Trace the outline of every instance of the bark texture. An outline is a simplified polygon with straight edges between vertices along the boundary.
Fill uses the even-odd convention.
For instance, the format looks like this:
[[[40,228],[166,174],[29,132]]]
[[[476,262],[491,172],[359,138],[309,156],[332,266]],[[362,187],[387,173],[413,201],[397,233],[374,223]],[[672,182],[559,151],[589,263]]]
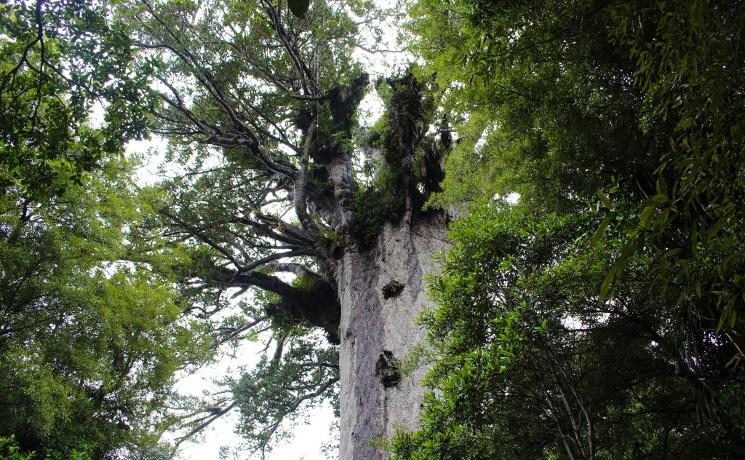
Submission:
[[[386,225],[378,238],[376,246],[369,252],[347,252],[341,260],[337,272],[337,283],[341,305],[340,348],[341,389],[340,394],[340,459],[345,460],[383,459],[385,454],[374,446],[376,440],[390,438],[398,427],[412,429],[418,427],[418,418],[424,392],[419,383],[426,369],[420,368],[398,380],[394,377],[396,361],[404,358],[416,345],[424,340],[425,333],[414,321],[423,308],[430,306],[425,292],[424,277],[439,268],[432,256],[447,247],[446,235],[447,227],[445,219],[439,215],[418,218],[414,224]]]

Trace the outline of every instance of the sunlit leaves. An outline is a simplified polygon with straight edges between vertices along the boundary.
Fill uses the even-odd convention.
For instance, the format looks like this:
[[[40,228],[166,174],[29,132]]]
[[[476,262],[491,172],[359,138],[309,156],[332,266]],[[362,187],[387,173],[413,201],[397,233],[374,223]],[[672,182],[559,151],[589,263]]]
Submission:
[[[130,171],[122,162],[109,162],[104,170],[86,178],[86,191],[69,183],[60,197],[42,204],[30,204],[15,195],[15,200],[4,202],[0,214],[0,254],[0,373],[4,382],[15,390],[2,392],[3,404],[0,433],[15,433],[24,450],[56,449],[67,455],[82,442],[94,446],[101,455],[123,448],[132,453],[154,448],[158,438],[152,432],[161,417],[176,372],[191,364],[203,362],[210,354],[211,340],[205,340],[200,325],[184,320],[178,294],[174,291],[171,267],[184,262],[179,250],[166,247],[152,226],[156,195],[147,192],[139,196],[123,175]]]
[[[19,187],[27,198],[41,201],[62,194],[68,184],[80,184],[84,173],[98,167],[103,156],[120,152],[127,138],[143,136],[146,124],[141,112],[152,107],[152,100],[145,95],[147,84],[146,77],[132,68],[131,42],[123,26],[108,24],[106,18],[96,12],[97,5],[86,2],[14,2],[3,3],[3,20],[0,24],[0,124],[0,190],[3,194],[10,188]],[[96,130],[89,125],[89,114],[99,104],[105,120]]]

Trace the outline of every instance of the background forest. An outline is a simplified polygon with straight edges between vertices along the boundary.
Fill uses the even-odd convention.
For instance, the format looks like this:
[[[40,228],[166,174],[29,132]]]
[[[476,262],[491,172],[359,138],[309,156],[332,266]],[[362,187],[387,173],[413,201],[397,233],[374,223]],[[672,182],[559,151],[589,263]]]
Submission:
[[[745,8],[741,1],[584,0],[568,1],[411,0],[405,8],[384,8],[367,1],[154,1],[10,0],[0,10],[0,458],[172,458],[178,445],[230,411],[238,411],[247,454],[263,455],[290,433],[297,414],[339,396],[339,299],[335,276],[340,253],[369,251],[384,225],[448,215],[452,245],[428,288],[436,306],[419,318],[430,338],[402,367],[431,366],[426,382],[431,389],[421,414],[421,429],[379,443],[391,457],[405,459],[592,458],[741,458],[745,445],[745,52],[742,48]],[[239,378],[222,380],[223,392],[199,400],[173,391],[176,380],[248,340],[265,347],[259,363]],[[136,181],[141,159],[124,153],[128,142],[157,134],[168,142],[167,160],[179,174],[148,187]],[[399,21],[403,43],[417,63],[386,78],[370,79],[354,50],[386,60],[391,20]],[[385,113],[372,127],[358,124],[358,105],[367,93],[382,98]]]

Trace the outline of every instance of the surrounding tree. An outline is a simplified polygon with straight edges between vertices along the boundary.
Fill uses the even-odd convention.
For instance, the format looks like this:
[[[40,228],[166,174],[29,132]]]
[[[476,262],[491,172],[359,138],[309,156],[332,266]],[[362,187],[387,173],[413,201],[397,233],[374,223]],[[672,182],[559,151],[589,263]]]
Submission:
[[[26,453],[21,450],[14,436],[12,435],[8,437],[0,437],[0,456],[5,460],[33,460],[36,455],[35,451],[31,453]],[[68,458],[75,460],[84,460],[90,457],[90,451],[83,449],[82,450],[74,449],[68,453]],[[44,458],[50,460],[63,458],[59,451],[53,451],[47,450]]]
[[[743,184],[743,52],[740,46],[745,14],[739,2],[580,1],[559,3],[539,2],[420,1],[414,6],[412,28],[417,37],[417,48],[435,73],[461,140],[447,162],[444,189],[430,204],[471,210],[453,229],[454,248],[431,289],[441,307],[423,319],[432,333],[435,361],[429,383],[435,389],[423,414],[421,432],[399,434],[392,447],[397,457],[406,458],[739,458],[745,441],[743,386],[743,248]],[[514,191],[520,195],[516,204],[506,200]]]
[[[0,7],[0,311],[0,433],[4,456],[58,458],[155,458],[168,452],[158,444],[158,437],[171,420],[165,409],[177,371],[206,360],[213,344],[196,323],[184,317],[182,299],[173,288],[172,267],[187,264],[189,259],[177,246],[167,246],[161,239],[156,213],[162,196],[152,190],[138,190],[129,179],[134,169],[123,159],[124,142],[144,133],[143,111],[151,108],[147,76],[133,67],[131,43],[123,27],[110,25],[102,11],[106,2],[39,2],[4,2]],[[90,120],[90,112],[99,105],[102,120]]]
[[[1,209],[0,218],[0,320],[0,373],[2,377],[0,434],[14,434],[24,452],[54,449],[67,454],[72,448],[89,448],[96,458],[136,457],[157,448],[158,436],[170,421],[164,407],[170,402],[176,372],[209,357],[213,343],[198,323],[183,317],[184,301],[172,287],[176,278],[167,276],[172,267],[189,263],[187,255],[159,241],[157,218],[158,194],[136,191],[126,178],[127,171],[122,163],[113,161],[99,172],[86,174],[83,186],[68,185],[64,193],[43,203],[27,205],[19,196]]]
[[[81,183],[83,172],[95,169],[99,162],[121,152],[125,141],[144,134],[143,112],[150,109],[153,99],[147,96],[148,82],[146,73],[135,73],[132,64],[132,47],[124,26],[110,24],[102,13],[106,2],[78,1],[74,0],[50,2],[7,1],[0,5],[0,146],[0,188],[4,194],[11,189],[20,189],[24,199],[39,201],[63,193],[68,185]],[[97,130],[87,123],[90,112],[97,106],[102,108],[103,126]]]

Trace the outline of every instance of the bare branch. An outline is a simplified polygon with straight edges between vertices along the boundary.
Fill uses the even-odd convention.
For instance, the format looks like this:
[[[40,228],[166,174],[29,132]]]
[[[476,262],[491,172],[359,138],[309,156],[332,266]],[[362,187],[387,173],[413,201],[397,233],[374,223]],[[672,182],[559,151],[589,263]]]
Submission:
[[[177,448],[185,441],[189,439],[196,434],[200,432],[222,416],[226,414],[236,406],[236,402],[235,401],[223,408],[215,411],[207,411],[210,414],[199,420],[204,420],[186,434],[178,438],[173,446]]]
[[[158,212],[177,223],[195,237],[197,238],[219,252],[237,268],[240,269],[241,265],[237,259],[220,245],[216,243],[197,227],[184,221],[177,216],[166,209],[162,208]]]

